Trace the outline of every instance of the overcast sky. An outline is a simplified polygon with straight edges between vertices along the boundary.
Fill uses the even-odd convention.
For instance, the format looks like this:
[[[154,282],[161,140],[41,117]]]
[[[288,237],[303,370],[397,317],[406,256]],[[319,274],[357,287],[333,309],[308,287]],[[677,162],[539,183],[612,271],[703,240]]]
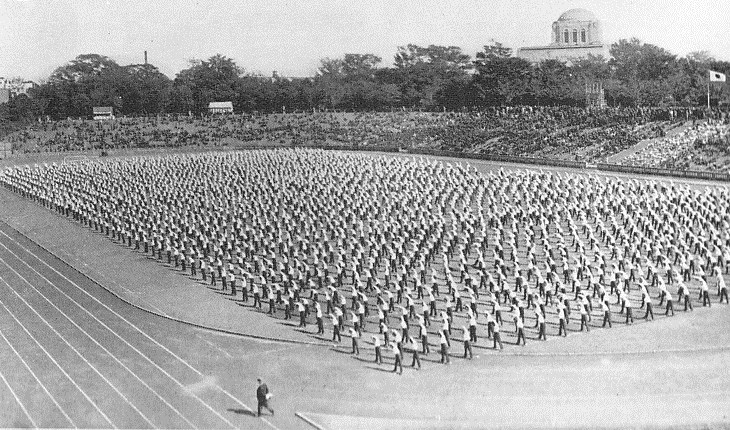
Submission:
[[[148,50],[149,61],[170,77],[185,67],[190,58],[207,58],[216,53],[232,57],[244,69],[269,75],[275,70],[286,76],[309,76],[315,73],[320,57],[339,57],[345,53],[373,53],[382,57],[384,65],[390,65],[397,47],[408,43],[456,45],[472,56],[492,39],[514,47],[549,44],[551,25],[566,9],[581,7],[593,11],[604,24],[604,40],[610,43],[622,38],[637,37],[681,55],[705,49],[719,59],[730,60],[730,0],[686,0],[682,1],[594,0],[575,1],[559,0],[358,0],[295,1],[273,0],[0,0],[0,76],[42,80],[56,67],[83,53],[96,53],[110,56],[122,65],[143,62],[143,51]]]

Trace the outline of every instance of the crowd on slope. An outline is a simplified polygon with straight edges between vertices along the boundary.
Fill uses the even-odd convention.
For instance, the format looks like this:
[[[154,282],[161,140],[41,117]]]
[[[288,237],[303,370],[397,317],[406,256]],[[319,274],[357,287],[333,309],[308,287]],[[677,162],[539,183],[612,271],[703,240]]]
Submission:
[[[124,158],[6,169],[0,176],[4,186],[59,212],[137,252],[141,252],[226,292],[249,308],[278,318],[293,319],[314,336],[337,343],[348,337],[354,354],[361,354],[361,346],[372,345],[375,362],[389,361],[401,373],[405,354],[412,356],[411,365],[420,367],[420,356],[436,353],[445,364],[455,355],[471,358],[475,347],[503,348],[576,332],[627,324],[728,301],[726,284],[730,265],[730,191],[725,187],[698,188],[646,181],[529,171],[479,173],[468,165],[446,163],[430,159],[353,154],[307,149],[275,149],[267,150]]]
[[[111,121],[71,120],[35,124],[29,128],[11,135],[6,139],[21,152],[74,151],[131,148],[204,146],[213,147],[253,142],[283,145],[339,145],[362,147],[414,148],[594,161],[627,148],[645,138],[661,136],[666,124],[705,117],[702,110],[615,108],[592,110],[570,107],[522,107],[499,107],[467,112],[429,112],[349,113],[313,112],[285,114],[219,116],[193,116],[177,115],[141,118],[121,118]]]
[[[623,164],[678,169],[703,168],[730,173],[730,116],[723,119],[703,121],[675,135],[652,141],[645,147],[623,160]]]

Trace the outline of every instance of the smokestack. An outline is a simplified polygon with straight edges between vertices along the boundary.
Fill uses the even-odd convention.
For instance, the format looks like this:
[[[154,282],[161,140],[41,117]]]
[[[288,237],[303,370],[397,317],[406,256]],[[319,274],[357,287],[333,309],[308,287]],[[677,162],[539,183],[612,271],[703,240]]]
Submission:
[[[144,64],[147,65],[148,63],[147,52],[145,49],[144,54]]]

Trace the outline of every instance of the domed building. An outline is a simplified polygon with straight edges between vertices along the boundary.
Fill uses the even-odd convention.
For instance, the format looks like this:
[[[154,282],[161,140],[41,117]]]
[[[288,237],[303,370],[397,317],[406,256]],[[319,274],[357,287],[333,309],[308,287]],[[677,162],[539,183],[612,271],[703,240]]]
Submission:
[[[602,24],[591,11],[585,9],[577,8],[565,12],[552,24],[551,43],[545,46],[523,47],[519,49],[516,55],[534,63],[549,59],[555,59],[566,62],[576,59],[586,57],[590,54],[608,58],[608,46],[603,43],[603,33]]]

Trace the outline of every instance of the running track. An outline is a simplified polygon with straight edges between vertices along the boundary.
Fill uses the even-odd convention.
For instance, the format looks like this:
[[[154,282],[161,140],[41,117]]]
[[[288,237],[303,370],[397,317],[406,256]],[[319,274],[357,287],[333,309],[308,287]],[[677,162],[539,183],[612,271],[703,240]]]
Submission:
[[[209,338],[217,335],[151,315],[127,305],[0,221],[0,359],[3,364],[0,370],[0,425],[7,427],[153,428],[277,428],[272,418],[253,419],[255,379],[246,381],[246,394],[233,394],[237,386],[227,381],[228,389],[216,381],[222,378],[207,374],[214,365],[204,357],[214,357],[213,349],[219,349]],[[241,341],[249,352],[253,342]]]
[[[373,357],[347,359],[317,348],[254,341],[205,331],[148,314],[124,303],[5,224],[0,222],[0,375],[0,427],[61,427],[142,428],[159,427],[210,428],[311,428],[293,415],[296,410],[333,429],[356,423],[351,416],[438,419],[437,426],[470,423],[478,427],[630,426],[711,423],[727,427],[728,349],[652,355],[602,355],[539,357],[485,356],[463,373],[464,366],[429,366],[417,375],[411,371],[398,378],[382,367],[362,365]],[[678,327],[688,319],[680,317],[667,321],[550,342],[551,350],[571,351],[581,342],[609,346],[617,341],[644,342],[630,337],[638,330],[666,338],[666,345],[692,350],[693,341]],[[274,390],[277,415],[261,420],[253,417],[255,377],[262,376]],[[709,327],[727,327],[727,312],[713,306],[711,314],[701,320]],[[727,330],[700,332],[719,345],[727,345]],[[697,313],[687,328],[695,326],[704,313]]]

